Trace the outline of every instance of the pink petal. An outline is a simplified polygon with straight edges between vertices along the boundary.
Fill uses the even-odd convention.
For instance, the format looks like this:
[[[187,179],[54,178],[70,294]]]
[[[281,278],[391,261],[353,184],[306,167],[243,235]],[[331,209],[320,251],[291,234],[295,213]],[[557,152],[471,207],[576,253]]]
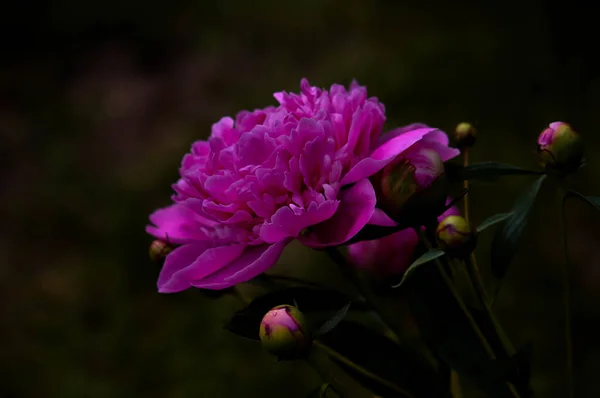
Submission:
[[[308,227],[322,222],[332,217],[335,213],[339,205],[339,201],[325,201],[319,204],[312,202],[307,209],[300,209],[296,208],[295,211],[289,206],[280,207],[271,218],[270,222],[265,222],[260,231],[260,236],[266,243],[274,243],[289,237],[295,238],[300,235],[301,231]]]
[[[349,255],[355,265],[360,268],[370,269],[375,272],[385,275],[398,274],[403,272],[408,268],[411,263],[414,252],[419,240],[417,235],[413,229],[409,228],[376,240],[359,242],[348,246]]]
[[[424,144],[429,148],[433,149],[438,152],[443,162],[445,162],[459,155],[460,155],[460,150],[456,148],[448,147],[448,138],[446,134],[438,130],[427,135],[417,144]]]
[[[397,156],[416,142],[420,140],[423,136],[437,130],[432,128],[422,128],[406,132],[384,143],[373,152],[371,156],[360,161],[342,178],[341,185],[347,185],[368,177],[374,174],[380,170],[393,160]]]
[[[398,225],[398,223],[392,219],[382,210],[378,208],[377,207],[374,211],[372,216],[368,223],[368,224],[373,225],[391,227]]]
[[[161,277],[159,277],[159,292],[174,292],[182,290],[181,286],[187,285],[186,288],[191,286],[197,281],[201,281],[206,277],[219,271],[241,255],[246,246],[242,244],[212,247],[205,245],[194,244],[180,247],[167,256]],[[171,259],[172,255],[182,248],[188,246],[194,246],[184,252],[180,252],[174,259]],[[202,252],[199,251],[204,248]]]
[[[382,135],[381,136],[378,141],[380,145],[402,134],[418,129],[429,128],[426,124],[420,123],[414,123],[409,125],[394,129]]]
[[[208,249],[212,247],[212,243],[207,241],[191,244],[184,245],[177,248],[166,257],[164,265],[159,275],[157,284],[159,292],[164,293],[175,293],[186,289],[190,287],[190,281],[178,273],[194,262]]]
[[[249,280],[259,275],[275,265],[285,247],[291,241],[287,239],[271,245],[264,245],[249,247],[237,259],[221,270],[200,281],[196,281],[191,284],[195,287],[216,290],[224,289]]]
[[[375,193],[371,182],[367,179],[363,179],[350,188],[340,191],[339,198],[340,204],[335,215],[328,220],[316,226],[315,231],[300,239],[304,244],[310,247],[323,247],[342,244],[350,239],[358,233],[371,218],[375,209],[376,201]]]
[[[147,225],[146,232],[158,238],[172,243],[181,244],[189,243],[193,241],[202,240],[206,239],[205,233],[202,231],[202,227],[209,226],[213,226],[214,222],[202,217],[188,207],[184,203],[179,203],[163,208],[157,210],[150,215],[150,221],[155,225]]]

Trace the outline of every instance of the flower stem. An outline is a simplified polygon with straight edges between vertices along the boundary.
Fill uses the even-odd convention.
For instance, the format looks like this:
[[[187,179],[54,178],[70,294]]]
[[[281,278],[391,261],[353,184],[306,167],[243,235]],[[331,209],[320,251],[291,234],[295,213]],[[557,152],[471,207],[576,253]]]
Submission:
[[[575,394],[574,377],[574,363],[573,358],[572,335],[571,302],[571,282],[570,259],[568,247],[567,221],[566,214],[566,202],[567,196],[562,196],[562,192],[559,191],[561,208],[562,232],[562,240],[564,256],[564,308],[565,326],[564,333],[566,352],[566,379],[569,398],[574,398]]]
[[[332,360],[328,354],[319,349],[319,346],[313,345],[313,346],[306,358],[307,363],[316,370],[323,380],[331,384],[334,390],[344,397],[353,398],[373,398],[377,396],[364,387],[345,372]]]
[[[382,378],[357,364],[333,349],[318,340],[314,340],[313,346],[321,350],[332,358],[340,362],[353,369],[358,373],[397,393],[406,398],[415,398],[412,394],[389,381]]]
[[[507,355],[511,358],[515,353],[515,349],[497,319],[492,310],[491,303],[480,274],[474,261],[474,256],[472,253],[471,257],[466,259],[465,261],[467,269],[475,287],[478,297],[483,304],[487,315],[491,322],[500,340]]]
[[[464,217],[468,224],[469,220],[469,193],[467,192],[463,199],[464,209]],[[463,165],[466,168],[469,164],[469,149],[465,147],[462,151]],[[464,189],[468,191],[469,187],[469,182],[466,178],[463,182],[463,185]]]
[[[386,315],[385,311],[382,310],[378,304],[379,298],[374,294],[370,288],[359,276],[348,262],[343,254],[335,247],[330,247],[325,250],[329,256],[338,266],[344,275],[355,287],[366,303],[377,316],[397,342],[401,342],[402,325],[393,318]]]
[[[489,358],[493,360],[497,358],[490,344],[482,332],[462,298],[445,270],[443,264],[438,257],[435,261],[437,268],[443,279],[468,321],[472,329],[479,339]],[[415,230],[428,250],[432,250],[432,245],[427,237],[426,233],[419,228],[415,228]],[[507,386],[514,398],[519,398],[520,396],[513,384],[506,382]]]

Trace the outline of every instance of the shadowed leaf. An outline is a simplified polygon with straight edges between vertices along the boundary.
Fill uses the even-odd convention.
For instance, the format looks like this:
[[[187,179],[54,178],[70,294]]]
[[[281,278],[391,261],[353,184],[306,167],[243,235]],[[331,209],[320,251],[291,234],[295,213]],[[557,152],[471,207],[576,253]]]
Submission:
[[[511,212],[514,214],[506,220],[503,228],[497,230],[492,241],[491,252],[491,266],[493,274],[499,279],[503,277],[508,270],[509,265],[517,250],[526,226],[527,218],[543,182],[547,176],[543,175],[533,182],[521,195],[517,200]]]
[[[405,282],[415,269],[421,265],[434,260],[444,255],[446,253],[441,249],[437,248],[433,248],[425,253],[412,263],[406,271],[403,276],[401,282],[391,287],[396,288],[400,286]]]
[[[479,233],[488,228],[496,224],[504,221],[511,217],[514,213],[513,212],[509,212],[507,213],[499,213],[491,216],[485,219],[477,228],[477,233]]]
[[[315,336],[321,335],[329,332],[339,324],[343,320],[347,313],[352,303],[348,303],[336,313],[333,317],[328,320],[322,325],[319,328],[315,333]]]

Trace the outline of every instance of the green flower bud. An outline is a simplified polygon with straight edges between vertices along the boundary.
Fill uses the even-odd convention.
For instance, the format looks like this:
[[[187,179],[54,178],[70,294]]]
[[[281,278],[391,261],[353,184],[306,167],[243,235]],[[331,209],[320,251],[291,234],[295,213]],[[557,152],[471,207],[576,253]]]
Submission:
[[[555,122],[550,124],[548,128],[541,133],[538,139],[538,151],[541,166],[547,170],[562,173],[571,173],[580,167],[582,163],[584,152],[584,146],[581,138],[568,124],[561,122]]]
[[[169,244],[161,240],[156,240],[151,243],[149,250],[149,254],[151,259],[156,262],[162,262],[165,258],[173,249]]]
[[[436,240],[441,249],[456,256],[462,256],[470,254],[474,250],[476,242],[475,235],[466,220],[461,216],[453,215],[445,218],[440,222],[436,230]]]
[[[270,310],[262,319],[259,333],[261,342],[266,351],[276,356],[281,360],[287,360],[299,358],[306,354],[311,345],[311,339],[306,329],[304,316],[296,307],[289,305],[280,305]]]
[[[456,126],[454,134],[454,138],[456,141],[459,148],[464,148],[473,146],[475,144],[477,131],[471,124],[466,122],[462,122]]]

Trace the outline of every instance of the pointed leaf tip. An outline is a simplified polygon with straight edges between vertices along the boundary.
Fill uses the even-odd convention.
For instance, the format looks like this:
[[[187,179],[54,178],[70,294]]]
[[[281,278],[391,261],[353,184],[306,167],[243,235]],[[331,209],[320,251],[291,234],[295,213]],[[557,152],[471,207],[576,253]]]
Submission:
[[[491,216],[485,219],[477,228],[477,233],[479,233],[488,228],[498,223],[500,223],[506,220],[511,217],[514,213],[512,212],[508,212],[504,213],[499,213]]]
[[[446,253],[441,249],[437,248],[433,248],[421,256],[410,265],[404,274],[402,280],[397,284],[392,286],[392,288],[397,288],[401,286],[407,279],[414,270],[421,265],[434,260],[444,255]]]
[[[322,335],[329,332],[339,324],[345,317],[352,303],[350,302],[336,312],[332,318],[323,323],[315,333],[316,336]]]
[[[527,218],[530,212],[544,180],[547,175],[542,175],[527,188],[515,202],[514,206],[511,212],[512,214],[507,220],[503,227],[497,230],[492,241],[491,252],[491,266],[493,274],[500,280],[508,271],[509,265],[517,250],[527,223]]]

